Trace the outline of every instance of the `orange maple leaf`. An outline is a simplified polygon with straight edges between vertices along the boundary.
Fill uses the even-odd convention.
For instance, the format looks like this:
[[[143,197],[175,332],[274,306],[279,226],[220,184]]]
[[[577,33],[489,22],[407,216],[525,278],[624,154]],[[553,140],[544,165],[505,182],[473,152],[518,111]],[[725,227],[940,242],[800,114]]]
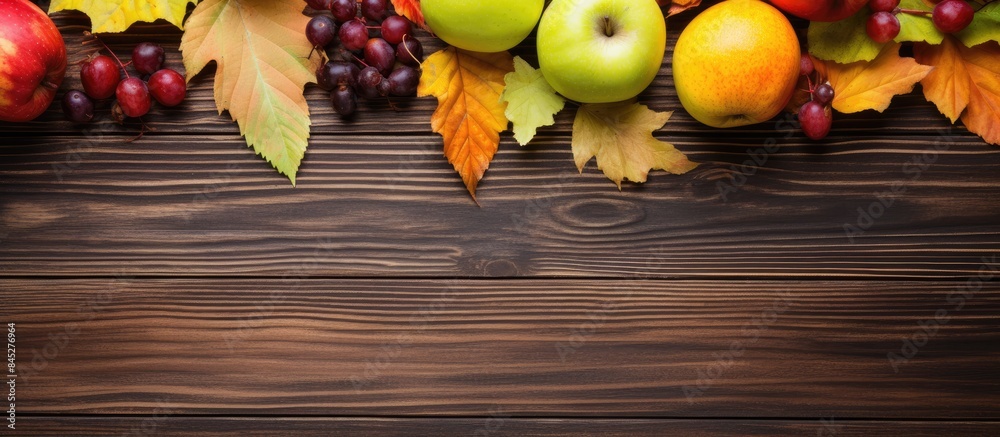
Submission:
[[[405,17],[418,26],[426,30],[427,28],[420,6],[420,0],[392,0],[392,3],[396,12]]]
[[[438,100],[438,106],[431,119],[432,130],[443,135],[445,155],[460,175],[472,197],[476,198],[476,188],[497,151],[500,139],[498,134],[507,128],[508,120],[505,115],[506,104],[499,99],[505,87],[505,75],[514,69],[513,57],[507,52],[495,53],[481,53],[464,51],[453,47],[448,47],[428,57],[422,65],[423,72],[418,89],[418,96],[435,96]]]
[[[668,10],[667,15],[669,17],[685,11],[699,6],[702,0],[674,0],[671,4]]]
[[[869,62],[861,61],[848,64],[841,64],[831,61],[824,61],[814,58],[814,64],[821,78],[828,80],[835,91],[835,97],[832,103],[833,108],[842,113],[852,113],[870,109],[882,112],[888,108],[894,96],[911,92],[917,83],[926,77],[933,68],[916,62],[913,58],[899,56],[900,44],[886,44],[875,59]]]
[[[968,48],[951,36],[947,36],[940,45],[931,45],[924,43],[915,43],[914,54],[918,62],[927,65],[933,65],[935,69],[922,82],[925,97],[936,105],[940,111],[953,122],[960,118],[968,129],[978,135],[991,144],[1000,145],[1000,45],[996,42],[989,42]]]

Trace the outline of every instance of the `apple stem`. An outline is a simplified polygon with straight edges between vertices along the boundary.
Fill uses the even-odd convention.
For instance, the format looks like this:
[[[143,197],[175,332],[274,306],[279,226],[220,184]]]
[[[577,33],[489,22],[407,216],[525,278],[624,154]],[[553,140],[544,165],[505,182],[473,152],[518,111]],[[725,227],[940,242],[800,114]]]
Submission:
[[[904,13],[912,15],[927,16],[932,16],[932,11],[927,11],[915,9],[898,8],[892,12],[897,13]]]
[[[86,31],[84,33],[85,36],[91,36],[103,46],[111,55],[116,61],[119,65],[125,74],[126,78],[131,78],[125,66],[121,61],[110,47],[105,43],[96,35]]]

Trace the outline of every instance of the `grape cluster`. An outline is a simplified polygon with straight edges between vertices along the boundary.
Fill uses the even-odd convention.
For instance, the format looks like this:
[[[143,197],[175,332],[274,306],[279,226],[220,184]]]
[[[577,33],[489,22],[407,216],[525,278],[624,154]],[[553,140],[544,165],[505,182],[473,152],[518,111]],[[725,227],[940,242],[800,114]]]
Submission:
[[[415,95],[421,75],[420,64],[423,57],[422,45],[413,35],[413,24],[404,17],[390,13],[388,0],[307,0],[309,6],[316,11],[329,11],[330,15],[323,14],[314,16],[309,22],[305,30],[306,37],[316,50],[335,53],[317,73],[317,81],[321,87],[331,92],[332,105],[336,112],[345,118],[353,115],[357,109],[358,95],[368,100],[391,96],[402,97]]]
[[[800,74],[808,79],[809,86],[810,100],[800,107],[798,117],[802,131],[812,140],[821,140],[827,136],[832,126],[832,111],[831,104],[835,96],[835,91],[829,82],[814,86],[811,78],[815,70],[815,66],[808,54],[803,54],[800,65]]]
[[[900,0],[870,0],[869,5],[873,13],[869,18],[866,25],[866,32],[872,40],[879,43],[886,43],[897,37],[902,28],[896,14],[905,13],[920,15],[930,15],[935,26],[941,33],[954,33],[964,30],[973,20],[975,11],[972,6],[964,0],[943,0],[938,2],[932,12],[904,9],[899,7]]]
[[[112,116],[121,123],[126,117],[142,117],[148,113],[154,100],[167,107],[172,107],[180,104],[186,96],[186,81],[175,69],[163,68],[165,56],[162,46],[151,43],[140,43],[133,49],[131,64],[138,76],[131,76],[125,66],[111,50],[105,46],[111,56],[97,54],[82,63],[80,75],[84,91],[72,90],[64,95],[62,105],[65,116],[72,122],[83,123],[91,121],[94,116],[94,100],[117,98],[112,107]],[[145,81],[140,77],[147,77]]]

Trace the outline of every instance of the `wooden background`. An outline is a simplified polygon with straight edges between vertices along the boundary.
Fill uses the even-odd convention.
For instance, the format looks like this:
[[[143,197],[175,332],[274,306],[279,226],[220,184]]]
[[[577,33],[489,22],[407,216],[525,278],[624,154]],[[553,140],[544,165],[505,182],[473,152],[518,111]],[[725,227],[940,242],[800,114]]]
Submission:
[[[353,123],[336,118],[322,90],[309,86],[313,136],[295,188],[247,149],[235,123],[215,111],[210,71],[193,79],[186,104],[172,110],[155,109],[146,119],[155,130],[130,144],[138,125],[116,126],[105,116],[85,127],[63,121],[58,105],[33,123],[0,125],[0,323],[16,322],[20,380],[17,384],[18,432],[22,435],[624,435],[998,435],[1000,426],[1000,281],[988,281],[1000,267],[1000,149],[949,123],[919,93],[898,97],[886,113],[838,114],[830,137],[811,143],[785,120],[725,131],[701,126],[681,109],[673,87],[668,54],[661,75],[641,99],[654,109],[678,111],[658,136],[673,143],[702,166],[683,177],[654,172],[646,185],[627,184],[620,193],[591,163],[581,176],[575,170],[569,145],[573,111],[566,111],[528,147],[518,147],[508,132],[478,192],[482,207],[476,207],[441,152],[441,139],[428,127],[434,99],[401,99],[396,113],[384,102],[366,103]],[[169,66],[181,70],[178,30],[156,23],[105,39],[126,58],[137,41],[155,41],[167,47]],[[81,42],[90,20],[78,13],[57,15],[73,62],[96,49]],[[843,225],[858,223],[860,208],[876,213],[863,235],[849,239]],[[742,165],[771,138],[781,147],[761,164]],[[669,48],[694,13],[669,19]],[[79,87],[78,67],[71,66],[64,90]],[[535,61],[530,42],[516,53]],[[901,191],[874,207],[897,182]],[[442,46],[425,37],[428,53]],[[910,357],[892,364],[889,353]],[[719,184],[734,186],[723,198]]]

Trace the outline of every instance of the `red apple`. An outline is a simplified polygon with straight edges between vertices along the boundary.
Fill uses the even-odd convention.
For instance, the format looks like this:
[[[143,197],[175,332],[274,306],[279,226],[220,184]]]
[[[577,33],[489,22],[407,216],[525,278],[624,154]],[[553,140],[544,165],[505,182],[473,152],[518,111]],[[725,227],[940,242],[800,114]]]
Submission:
[[[769,0],[778,8],[786,12],[811,21],[827,21],[825,22],[838,21],[847,18],[858,12],[862,7],[868,3],[868,0]]]
[[[15,122],[29,121],[41,115],[51,104],[63,79],[67,65],[66,49],[61,34],[48,16],[36,5],[26,0],[1,0],[0,5],[0,69],[0,120]]]

